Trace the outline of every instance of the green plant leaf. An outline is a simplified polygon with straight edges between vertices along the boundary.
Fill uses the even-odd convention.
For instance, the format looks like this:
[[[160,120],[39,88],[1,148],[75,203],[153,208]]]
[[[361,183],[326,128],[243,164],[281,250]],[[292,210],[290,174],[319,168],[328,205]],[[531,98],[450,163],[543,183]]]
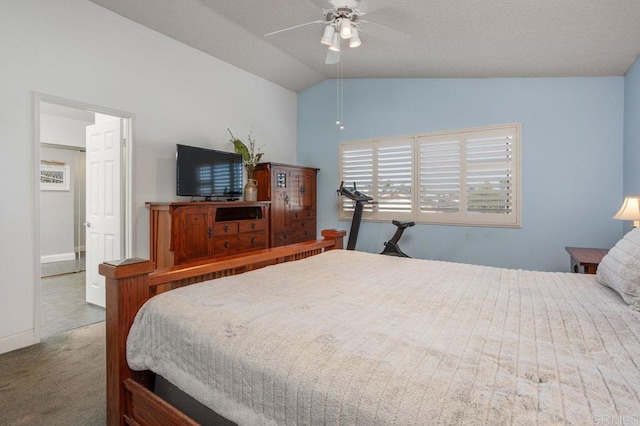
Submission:
[[[250,155],[249,151],[247,147],[242,141],[238,139],[237,139],[232,140],[232,141],[236,153],[241,155],[242,156],[244,161],[246,162],[250,161]]]

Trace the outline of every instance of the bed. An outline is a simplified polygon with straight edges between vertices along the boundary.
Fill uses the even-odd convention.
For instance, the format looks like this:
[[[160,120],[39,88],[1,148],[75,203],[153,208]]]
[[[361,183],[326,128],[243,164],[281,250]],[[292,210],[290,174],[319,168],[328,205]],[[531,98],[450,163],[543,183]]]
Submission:
[[[152,266],[142,261],[100,266],[108,281],[107,306],[108,424],[194,424],[190,418],[150,391],[157,374],[221,416],[237,424],[364,424],[586,424],[640,420],[640,314],[629,307],[629,297],[597,283],[594,275],[524,271],[445,262],[398,258],[340,250],[343,232],[323,231],[325,241],[289,246],[209,264],[152,272]],[[602,275],[620,276],[618,263],[608,261]]]

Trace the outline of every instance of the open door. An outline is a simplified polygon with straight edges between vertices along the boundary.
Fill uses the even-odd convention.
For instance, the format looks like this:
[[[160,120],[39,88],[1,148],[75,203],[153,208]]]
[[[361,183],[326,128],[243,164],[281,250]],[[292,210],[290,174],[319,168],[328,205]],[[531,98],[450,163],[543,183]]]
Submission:
[[[86,127],[86,231],[86,302],[105,307],[105,278],[98,274],[98,265],[104,261],[120,259],[123,253],[122,228],[123,224],[121,186],[121,171],[123,120],[114,116],[112,120],[91,125]]]

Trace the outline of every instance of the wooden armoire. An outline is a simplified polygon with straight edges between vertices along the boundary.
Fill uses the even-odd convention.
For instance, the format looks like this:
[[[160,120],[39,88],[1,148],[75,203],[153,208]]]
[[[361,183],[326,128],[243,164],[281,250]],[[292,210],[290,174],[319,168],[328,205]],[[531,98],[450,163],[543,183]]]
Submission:
[[[258,183],[258,201],[271,201],[269,217],[270,224],[269,229],[270,247],[274,247],[316,239],[316,214],[317,206],[316,195],[317,173],[320,169],[308,167],[274,163],[261,163],[255,168],[254,177]]]

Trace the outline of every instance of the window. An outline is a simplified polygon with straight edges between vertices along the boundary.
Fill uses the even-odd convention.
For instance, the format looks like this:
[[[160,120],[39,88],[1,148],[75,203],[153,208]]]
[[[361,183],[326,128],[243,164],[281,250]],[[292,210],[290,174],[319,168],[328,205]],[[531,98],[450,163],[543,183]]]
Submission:
[[[378,203],[365,208],[364,220],[413,220],[424,223],[520,227],[520,124],[508,125],[437,133],[392,139],[346,142],[340,145],[340,178],[348,186],[356,185],[359,190],[372,196]],[[349,219],[354,208],[350,200],[344,199],[341,205],[340,219]]]
[[[351,186],[355,183],[358,190],[371,196],[376,200],[377,204],[365,206],[363,218],[372,220],[409,219],[413,218],[413,179],[412,172],[413,168],[414,138],[393,140],[357,142],[353,144],[341,144],[341,178],[347,186]],[[353,210],[353,203],[347,199],[343,199],[341,218],[350,218]]]

